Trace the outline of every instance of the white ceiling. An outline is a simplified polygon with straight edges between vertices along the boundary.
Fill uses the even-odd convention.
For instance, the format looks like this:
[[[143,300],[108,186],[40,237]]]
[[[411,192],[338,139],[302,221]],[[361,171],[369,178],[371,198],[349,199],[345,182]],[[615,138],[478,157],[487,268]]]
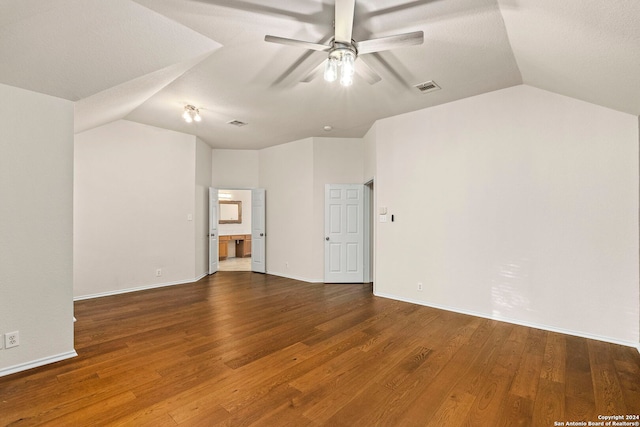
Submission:
[[[214,148],[256,149],[313,136],[360,137],[378,119],[523,83],[640,116],[640,1],[627,0],[356,0],[354,37],[356,41],[418,30],[425,31],[425,44],[362,56],[383,78],[372,86],[358,78],[350,89],[326,82],[321,78],[305,84],[299,81],[324,60],[327,54],[264,42],[265,34],[325,43],[332,37],[333,0],[115,0],[0,0],[0,82],[75,101],[77,133],[121,118],[197,135]],[[185,103],[199,107],[204,121],[187,125],[180,117]],[[434,79],[443,89],[422,95],[413,85]],[[239,128],[226,123],[234,119],[249,123]],[[334,128],[328,133],[322,130],[326,124]]]

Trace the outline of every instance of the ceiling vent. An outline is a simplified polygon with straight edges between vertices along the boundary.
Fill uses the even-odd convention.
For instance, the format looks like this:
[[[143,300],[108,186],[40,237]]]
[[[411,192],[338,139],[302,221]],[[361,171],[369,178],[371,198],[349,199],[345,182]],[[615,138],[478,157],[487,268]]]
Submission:
[[[241,127],[247,125],[247,123],[237,120],[233,120],[226,123],[234,126]]]
[[[434,91],[442,89],[433,81],[428,81],[423,83],[422,83],[415,86],[421,93],[425,93]]]

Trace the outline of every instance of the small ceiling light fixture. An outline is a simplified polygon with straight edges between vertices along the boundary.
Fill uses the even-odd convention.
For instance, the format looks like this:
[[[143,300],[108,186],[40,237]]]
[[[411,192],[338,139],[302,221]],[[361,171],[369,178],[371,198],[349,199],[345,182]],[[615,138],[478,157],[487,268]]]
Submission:
[[[202,120],[200,115],[199,113],[199,109],[192,105],[185,105],[183,114],[182,116],[184,120],[188,123],[192,123],[194,121],[199,122]]]
[[[330,125],[325,125],[323,128],[324,131],[329,132],[333,130],[333,127]]]
[[[339,78],[340,84],[343,86],[347,87],[352,85],[355,68],[355,61],[358,53],[353,43],[349,44],[332,41],[332,47],[329,51],[329,56],[325,66],[324,79],[328,82],[332,82]]]

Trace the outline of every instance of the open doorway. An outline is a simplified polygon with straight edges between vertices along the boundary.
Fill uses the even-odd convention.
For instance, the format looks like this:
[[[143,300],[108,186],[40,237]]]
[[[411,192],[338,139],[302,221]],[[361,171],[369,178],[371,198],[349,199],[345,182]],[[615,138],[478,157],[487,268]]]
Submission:
[[[251,271],[252,241],[252,190],[227,189],[218,189],[219,204],[218,231],[219,258],[218,271]]]

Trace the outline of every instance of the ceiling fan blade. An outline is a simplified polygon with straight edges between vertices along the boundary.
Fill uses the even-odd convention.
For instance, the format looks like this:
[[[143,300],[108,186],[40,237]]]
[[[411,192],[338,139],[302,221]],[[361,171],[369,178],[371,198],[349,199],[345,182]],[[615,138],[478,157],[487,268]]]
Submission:
[[[268,35],[265,36],[265,41],[268,42],[280,44],[293,46],[317,51],[329,51],[331,46],[315,43],[286,38]]]
[[[335,41],[343,43],[351,43],[353,26],[354,20],[355,0],[336,0],[335,7]]]
[[[356,73],[357,73],[370,84],[372,85],[382,80],[381,76],[379,76],[377,72],[375,72],[367,62],[361,57],[358,59],[358,63],[356,67]]]
[[[378,52],[397,48],[407,46],[422,44],[424,41],[424,35],[423,31],[414,32],[408,33],[385,37],[358,42],[356,46],[359,54],[364,54]]]

